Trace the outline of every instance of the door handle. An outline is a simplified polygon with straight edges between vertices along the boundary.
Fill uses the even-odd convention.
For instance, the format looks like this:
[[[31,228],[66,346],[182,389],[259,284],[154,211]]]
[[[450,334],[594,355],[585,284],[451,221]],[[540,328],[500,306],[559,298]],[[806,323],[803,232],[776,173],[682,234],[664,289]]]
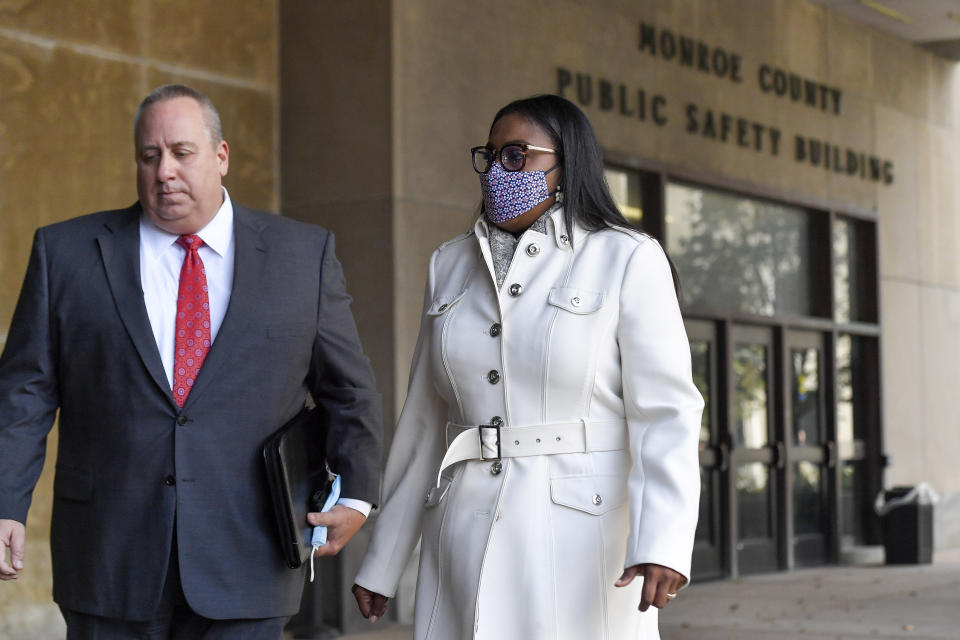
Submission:
[[[771,452],[773,456],[773,461],[769,464],[779,469],[784,469],[786,465],[786,445],[782,442],[768,444],[767,447]]]
[[[719,444],[713,447],[717,460],[717,462],[715,466],[719,471],[724,472],[729,469],[730,459],[730,450],[729,445],[725,442],[721,441]]]
[[[828,441],[823,445],[825,461],[825,466],[832,469],[836,467],[838,462],[837,455],[837,446],[835,441]]]

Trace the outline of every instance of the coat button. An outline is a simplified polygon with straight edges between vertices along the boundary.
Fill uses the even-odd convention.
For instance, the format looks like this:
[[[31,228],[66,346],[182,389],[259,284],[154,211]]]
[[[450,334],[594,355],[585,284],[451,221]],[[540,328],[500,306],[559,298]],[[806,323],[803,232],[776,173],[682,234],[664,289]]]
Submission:
[[[490,337],[496,337],[500,335],[502,328],[499,323],[495,323],[490,326],[489,332]]]
[[[600,495],[599,494],[595,494],[592,499],[593,504],[598,506],[602,504],[602,499]]]
[[[168,475],[164,480],[164,484],[168,486],[172,486],[175,485],[176,481],[174,476],[172,475]]]
[[[487,375],[487,379],[490,384],[496,384],[500,381],[501,375],[497,370],[490,370]]]
[[[527,255],[532,257],[537,256],[540,252],[540,247],[535,243],[531,243],[526,247],[526,251]]]
[[[438,311],[439,313],[443,313],[448,307],[448,304],[444,303],[439,306]]]
[[[509,288],[509,294],[514,297],[519,296],[522,292],[523,286],[517,283],[513,283]]]
[[[495,416],[491,419],[490,424],[494,426],[500,426],[504,423],[502,417],[498,416]]]
[[[502,464],[499,460],[492,463],[490,467],[490,473],[493,475],[497,475],[501,473],[502,469]]]
[[[582,302],[581,298],[577,296],[576,296],[571,299],[571,304],[576,307],[580,306]]]
[[[565,245],[568,244],[569,240],[568,236],[566,235],[561,235],[560,238],[561,243]]]
[[[177,417],[176,421],[179,426],[183,426],[188,422],[188,418],[184,415],[183,416],[182,414]]]

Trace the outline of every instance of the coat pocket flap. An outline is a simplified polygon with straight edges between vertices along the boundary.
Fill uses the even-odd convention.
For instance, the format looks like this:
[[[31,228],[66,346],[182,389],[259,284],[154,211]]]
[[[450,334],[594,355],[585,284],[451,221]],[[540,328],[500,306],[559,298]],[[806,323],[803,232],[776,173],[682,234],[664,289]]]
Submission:
[[[626,502],[628,494],[626,477],[621,475],[585,475],[555,478],[551,478],[551,498],[554,503],[595,515],[601,515],[622,505]]]
[[[91,499],[93,486],[92,479],[89,473],[74,469],[62,467],[57,467],[55,471],[54,486],[54,495],[57,497],[77,501],[85,502]]]
[[[466,288],[453,296],[448,295],[444,296],[439,296],[434,299],[427,311],[427,315],[432,316],[442,315],[452,308],[453,306],[463,298],[466,293]]]
[[[553,288],[548,295],[548,303],[572,313],[584,315],[592,313],[601,308],[605,297],[605,292],[595,292],[574,288]]]

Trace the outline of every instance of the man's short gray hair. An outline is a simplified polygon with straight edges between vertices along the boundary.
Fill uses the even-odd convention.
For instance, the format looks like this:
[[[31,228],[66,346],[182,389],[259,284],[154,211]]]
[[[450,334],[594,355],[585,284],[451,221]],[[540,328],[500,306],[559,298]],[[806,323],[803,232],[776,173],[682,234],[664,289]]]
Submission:
[[[134,128],[135,142],[141,119],[144,112],[153,105],[167,100],[184,97],[194,99],[203,109],[205,127],[214,146],[223,141],[223,136],[220,116],[213,102],[203,93],[189,86],[180,84],[170,84],[157,87],[146,96],[139,105],[135,115]]]

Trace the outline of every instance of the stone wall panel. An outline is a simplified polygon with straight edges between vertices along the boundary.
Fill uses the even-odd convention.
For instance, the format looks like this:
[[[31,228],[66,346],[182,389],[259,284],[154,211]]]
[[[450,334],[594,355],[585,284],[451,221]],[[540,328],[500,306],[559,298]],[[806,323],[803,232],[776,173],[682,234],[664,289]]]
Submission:
[[[875,40],[872,36],[872,31],[864,28],[861,24],[842,14],[828,11],[826,24],[827,70],[826,81],[837,86],[844,87],[846,95],[855,94],[866,100],[873,100],[874,90],[874,75],[875,69],[872,50]]]
[[[882,104],[919,118],[926,118],[929,112],[931,72],[929,66],[929,59],[931,55],[910,42],[873,30],[871,34],[874,40],[871,48],[874,71],[874,86],[876,99]]]
[[[889,335],[896,335],[898,339],[882,341],[882,356],[884,367],[882,372],[884,433],[884,450],[891,454],[892,465],[886,471],[886,478],[890,486],[912,484],[922,477],[929,466],[923,426],[926,421],[924,378],[918,374],[923,365],[923,338],[918,320],[921,310],[921,289],[917,284],[888,279],[881,286],[881,312],[885,328]]]
[[[0,38],[0,66],[16,70],[16,82],[0,84],[0,142],[5,150],[0,162],[0,328],[5,335],[26,267],[34,228],[104,208],[128,206],[136,200],[132,123],[138,96],[138,68],[127,63],[80,55],[66,48],[47,49],[12,39]]]
[[[255,207],[275,209],[277,201],[276,104],[276,2],[241,3],[219,12],[212,2],[141,0],[86,0],[77,3],[46,0],[0,0],[0,281],[0,345],[2,349],[26,267],[34,230],[40,226],[101,209],[125,207],[136,201],[133,118],[143,94],[155,85],[176,80],[193,85],[210,95],[221,110],[228,137],[236,149],[227,186],[238,200]],[[51,598],[51,571],[48,539],[56,439],[55,429],[49,439],[46,465],[37,486],[28,519],[27,569],[16,584],[4,585],[0,606],[0,637],[29,640],[63,637],[63,621]]]
[[[0,26],[23,31],[62,44],[89,46],[109,52],[139,55],[144,54],[144,19],[146,15],[146,0],[93,0],[73,1],[51,0],[0,0]]]
[[[960,333],[956,330],[960,323],[960,290],[926,286],[921,289],[919,319],[921,338],[921,350],[920,367],[923,383],[922,407],[924,419],[923,425],[891,425],[895,428],[907,430],[923,446],[925,466],[912,475],[911,482],[928,481],[939,491],[946,493],[957,491],[956,455],[960,448],[960,414],[956,409],[956,378],[957,364],[960,360]]]
[[[277,0],[248,0],[226,4],[219,0],[146,0],[148,4],[149,42],[146,53],[152,59],[192,69],[206,70],[216,74],[234,76],[270,86],[276,82],[277,48]]]
[[[883,277],[895,277],[918,281],[921,276],[921,253],[918,249],[919,243],[919,228],[918,219],[926,213],[918,208],[919,188],[918,174],[920,158],[919,142],[916,133],[918,123],[916,119],[895,110],[875,105],[874,112],[876,150],[879,156],[897,158],[894,184],[877,190],[879,216],[880,272]]]

